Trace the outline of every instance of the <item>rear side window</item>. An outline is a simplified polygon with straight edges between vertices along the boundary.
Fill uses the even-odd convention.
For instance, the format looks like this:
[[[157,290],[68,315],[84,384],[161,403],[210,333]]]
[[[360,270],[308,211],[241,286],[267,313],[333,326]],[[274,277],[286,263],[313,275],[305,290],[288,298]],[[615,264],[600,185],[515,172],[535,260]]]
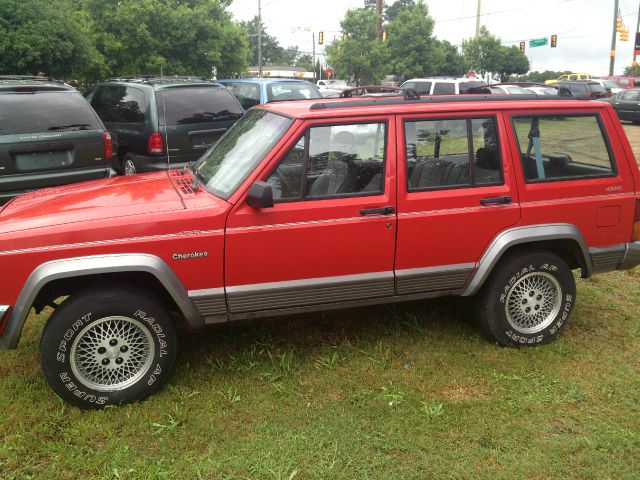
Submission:
[[[495,118],[468,118],[409,121],[405,122],[405,139],[407,151],[407,189],[411,191],[493,185],[502,183],[502,163],[499,151]]]
[[[455,85],[454,83],[446,82],[435,82],[434,85],[433,89],[433,93],[434,95],[443,94],[455,94]]]
[[[97,117],[87,102],[78,92],[37,92],[35,93],[13,93],[0,95],[0,135],[26,134],[48,132],[59,132],[85,130],[101,130],[102,127]]]
[[[611,153],[605,138],[599,118],[596,114],[570,116],[564,115],[542,116],[516,116],[512,119],[518,142],[523,170],[527,183],[547,181],[568,180],[581,178],[615,176],[616,172]]]
[[[285,82],[279,82],[267,85],[267,102],[275,101],[298,100],[322,98],[313,85],[301,82],[293,82],[289,83]]]
[[[131,123],[136,123],[144,121],[147,108],[144,92],[140,89],[123,85],[109,85],[98,87],[91,99],[91,103],[94,108],[102,120],[106,122]]]
[[[619,97],[621,100],[632,101],[638,100],[638,99],[640,95],[640,91],[634,90],[630,90],[626,91]]]
[[[623,86],[630,86],[630,82],[629,79],[623,78],[619,79],[617,79],[617,81],[618,85]]]
[[[241,105],[243,109],[247,110],[252,107],[260,104],[260,96],[259,85],[252,83],[239,83],[230,83],[225,85],[237,99]]]
[[[421,94],[426,94],[426,95],[430,94],[431,82],[425,82],[406,82],[403,86],[404,89],[413,89],[416,93]]]
[[[168,88],[157,93],[157,105],[160,116],[160,123],[164,125],[178,125],[238,119],[243,113],[242,109],[234,97],[225,87],[192,87],[190,88]]]

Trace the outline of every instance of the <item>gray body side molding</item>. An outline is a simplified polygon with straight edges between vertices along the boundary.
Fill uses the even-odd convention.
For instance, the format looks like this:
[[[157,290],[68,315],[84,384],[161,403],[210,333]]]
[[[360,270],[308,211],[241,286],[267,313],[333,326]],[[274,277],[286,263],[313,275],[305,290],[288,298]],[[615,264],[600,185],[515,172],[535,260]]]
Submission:
[[[585,239],[577,227],[571,224],[548,224],[544,225],[525,226],[513,228],[505,231],[496,236],[484,253],[478,263],[478,266],[462,296],[469,296],[475,294],[484,283],[496,264],[507,250],[515,245],[542,241],[557,240],[571,240],[576,242],[580,247],[586,271],[581,272],[583,277],[589,277],[593,270],[591,257]]]
[[[37,295],[44,285],[54,280],[107,273],[130,272],[144,272],[152,274],[164,287],[175,302],[184,316],[189,327],[195,329],[203,327],[203,321],[194,305],[189,298],[187,291],[175,274],[166,263],[157,256],[145,254],[112,254],[63,259],[45,263],[36,268],[29,276],[17,300],[3,335],[0,339],[0,349],[16,348],[25,322],[29,312]]]

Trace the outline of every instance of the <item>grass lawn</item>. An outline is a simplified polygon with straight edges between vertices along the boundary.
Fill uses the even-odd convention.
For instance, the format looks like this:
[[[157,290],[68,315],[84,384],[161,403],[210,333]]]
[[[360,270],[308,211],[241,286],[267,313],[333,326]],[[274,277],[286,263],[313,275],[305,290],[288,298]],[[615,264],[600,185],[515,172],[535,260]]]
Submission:
[[[0,352],[0,479],[58,479],[97,478],[112,479],[406,479],[640,479],[640,269],[578,280],[578,301],[571,324],[554,344],[522,351],[498,347],[483,338],[471,320],[472,303],[465,299],[447,299],[275,319],[212,328],[199,335],[181,335],[179,356],[175,372],[163,390],[145,402],[88,413],[62,403],[44,383],[38,362],[38,342],[44,319],[31,316],[18,350]]]

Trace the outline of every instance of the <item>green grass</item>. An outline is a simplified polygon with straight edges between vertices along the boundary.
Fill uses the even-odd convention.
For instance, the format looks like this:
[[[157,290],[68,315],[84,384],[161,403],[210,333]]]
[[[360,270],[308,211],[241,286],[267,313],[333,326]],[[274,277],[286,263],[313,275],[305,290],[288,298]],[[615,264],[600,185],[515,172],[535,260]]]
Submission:
[[[0,352],[0,429],[0,478],[209,479],[597,479],[636,479],[640,477],[640,306],[640,272],[636,270],[578,280],[578,300],[572,323],[554,343],[533,349],[516,350],[498,347],[482,337],[470,319],[472,304],[464,299],[448,299],[283,318],[211,328],[200,335],[180,335],[181,351],[174,374],[161,392],[138,404],[85,413],[60,401],[44,383],[38,362],[38,342],[44,319],[31,317],[18,350]]]

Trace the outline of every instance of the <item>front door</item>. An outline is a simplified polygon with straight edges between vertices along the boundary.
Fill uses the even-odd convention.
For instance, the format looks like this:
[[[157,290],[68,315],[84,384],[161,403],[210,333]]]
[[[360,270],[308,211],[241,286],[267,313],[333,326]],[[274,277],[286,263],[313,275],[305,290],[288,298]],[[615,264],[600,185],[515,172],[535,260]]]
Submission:
[[[225,258],[225,281],[228,305],[232,318],[259,311],[280,311],[293,308],[335,304],[346,305],[394,294],[393,264],[396,232],[395,126],[391,117],[368,117],[339,123],[313,122],[302,127],[274,161],[264,171],[260,178],[272,185],[275,207],[259,209],[249,206],[244,199],[238,203],[227,220]]]

